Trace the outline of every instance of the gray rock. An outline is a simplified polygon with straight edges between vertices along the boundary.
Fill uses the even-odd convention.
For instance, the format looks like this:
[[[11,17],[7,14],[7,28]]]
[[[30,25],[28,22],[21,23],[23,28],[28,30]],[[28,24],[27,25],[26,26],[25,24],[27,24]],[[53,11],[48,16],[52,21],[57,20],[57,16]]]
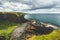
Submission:
[[[13,31],[11,39],[14,40],[18,40],[20,36],[24,33],[27,25],[27,23],[22,24],[20,27],[17,28]]]

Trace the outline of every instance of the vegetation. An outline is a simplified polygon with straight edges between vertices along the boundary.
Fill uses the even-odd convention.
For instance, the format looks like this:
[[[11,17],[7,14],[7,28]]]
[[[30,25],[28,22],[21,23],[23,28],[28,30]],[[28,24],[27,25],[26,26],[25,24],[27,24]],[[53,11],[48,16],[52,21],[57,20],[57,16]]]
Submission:
[[[60,40],[60,28],[59,30],[55,30],[51,33],[46,35],[35,35],[33,36],[29,39],[27,40]]]
[[[14,18],[9,18],[9,17],[7,18],[8,15],[6,16],[6,14],[9,14],[10,15],[10,13],[5,12],[5,13],[0,12],[0,40],[10,40],[11,34],[16,27],[18,27],[19,23],[16,22],[16,21],[14,21],[15,19],[18,18],[18,14],[11,13],[11,15],[13,15],[14,16]],[[3,15],[4,15],[4,18]],[[12,17],[12,16],[9,16]],[[15,15],[15,16],[14,15]]]
[[[12,32],[18,25],[18,23],[15,23],[6,21],[0,20],[0,37],[2,37],[2,36],[6,38],[6,40],[9,40]]]
[[[3,40],[10,40],[11,34],[16,27],[18,27],[19,23],[15,21],[20,20],[19,18],[21,14],[18,13],[16,12],[16,13],[15,12],[11,12],[9,13],[9,12],[0,12],[0,40],[1,40],[1,38],[3,38]],[[55,30],[52,33],[49,34],[46,34],[46,35],[34,35],[30,38],[28,40],[60,40],[60,29],[59,30]],[[7,17],[7,15],[6,14],[9,14],[10,15],[10,14],[16,15],[12,17],[11,15],[10,17]],[[1,16],[1,15],[4,15],[4,17]],[[2,18],[1,17],[2,17]],[[11,17],[11,18],[10,17]],[[3,19],[2,18],[3,18]]]

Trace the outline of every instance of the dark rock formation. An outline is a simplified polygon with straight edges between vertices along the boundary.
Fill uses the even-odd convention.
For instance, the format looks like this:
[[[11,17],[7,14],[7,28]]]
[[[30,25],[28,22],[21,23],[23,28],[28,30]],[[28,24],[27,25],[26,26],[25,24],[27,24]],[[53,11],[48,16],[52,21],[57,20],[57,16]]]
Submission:
[[[16,29],[13,31],[13,35],[12,36],[14,36],[14,37],[12,37],[13,40],[26,40],[33,36],[33,35],[45,35],[51,33],[55,29],[51,27],[46,27],[44,25],[41,26],[41,25],[39,26],[39,25],[33,25],[33,24],[27,23],[27,26],[24,26],[25,24],[24,23],[22,27],[26,27],[26,29],[20,27],[18,27],[17,30],[19,30],[18,32],[20,32],[20,31],[24,33],[20,34],[17,33],[17,36],[16,33],[17,32]],[[25,30],[24,32],[20,30],[22,29]],[[16,36],[14,36],[15,34]],[[17,37],[19,35],[19,37]],[[15,37],[15,38],[14,38]],[[17,38],[17,39],[16,39]]]

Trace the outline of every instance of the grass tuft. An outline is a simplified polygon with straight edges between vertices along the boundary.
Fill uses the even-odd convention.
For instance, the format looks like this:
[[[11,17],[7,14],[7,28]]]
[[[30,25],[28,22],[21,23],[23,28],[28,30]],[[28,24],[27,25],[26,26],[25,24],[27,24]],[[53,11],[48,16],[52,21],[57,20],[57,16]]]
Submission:
[[[11,36],[12,31],[17,27],[18,27],[19,24],[17,23],[7,21],[1,20],[0,21],[0,37],[3,36],[5,37],[5,40],[9,40]]]

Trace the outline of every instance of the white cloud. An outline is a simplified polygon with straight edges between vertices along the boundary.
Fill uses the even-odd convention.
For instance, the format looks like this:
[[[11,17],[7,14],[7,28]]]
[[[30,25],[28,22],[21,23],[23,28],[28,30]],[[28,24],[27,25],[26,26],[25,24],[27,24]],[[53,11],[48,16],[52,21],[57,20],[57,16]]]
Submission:
[[[60,0],[0,0],[0,11],[4,11],[8,12],[15,11],[16,12],[17,10],[17,12],[30,13],[60,13]]]

